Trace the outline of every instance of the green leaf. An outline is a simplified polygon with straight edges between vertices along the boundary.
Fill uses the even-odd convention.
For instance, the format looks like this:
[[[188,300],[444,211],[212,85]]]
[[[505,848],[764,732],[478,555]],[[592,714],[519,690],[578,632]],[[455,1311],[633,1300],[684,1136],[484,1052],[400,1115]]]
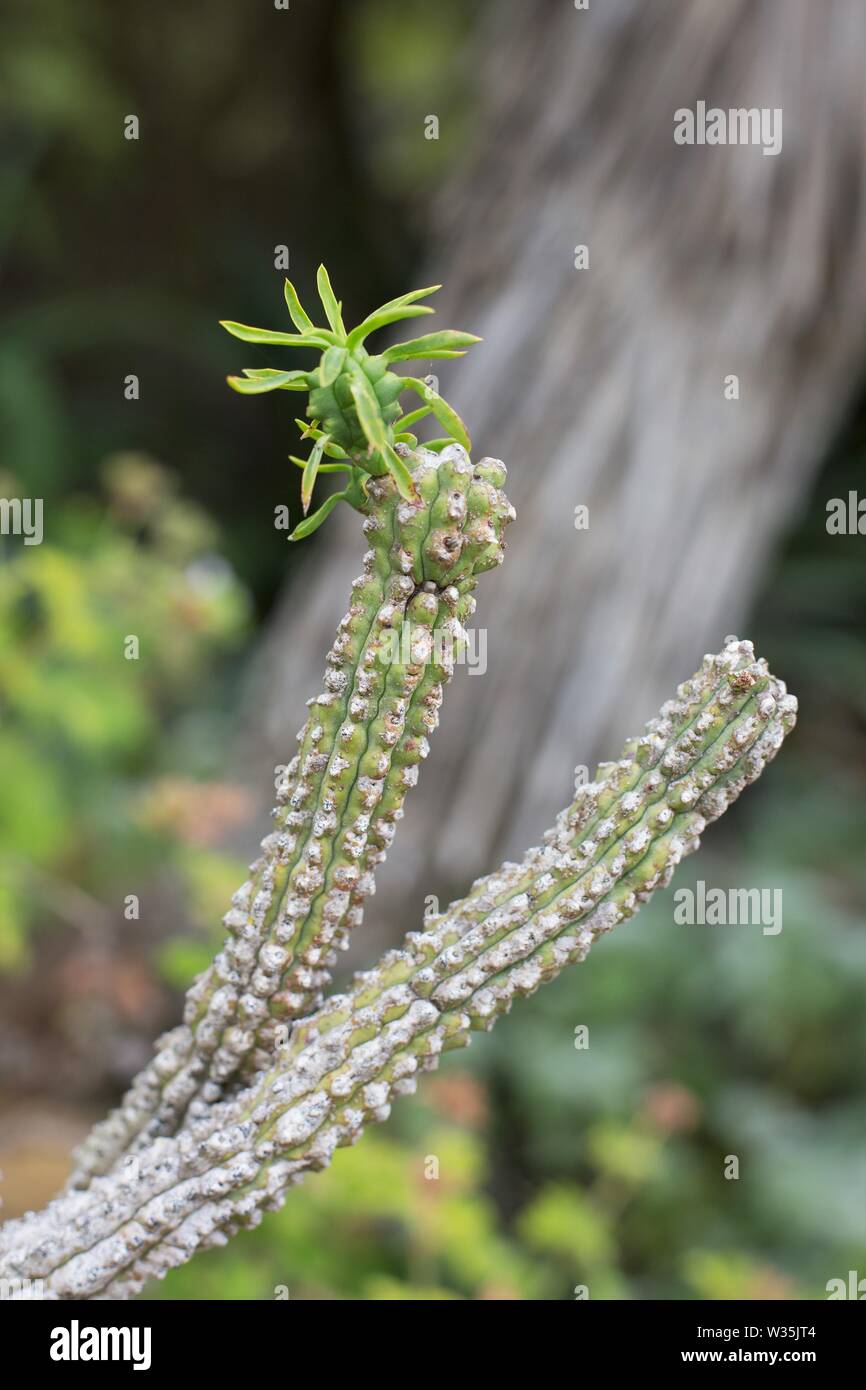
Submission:
[[[332,330],[340,336],[341,342],[345,340],[345,329],[341,314],[341,305],[336,300],[327,271],[324,265],[320,265],[317,274],[317,287],[327,318]]]
[[[428,405],[437,419],[450,433],[455,441],[459,443],[469,452],[471,448],[471,440],[464,424],[455,410],[430,386],[422,380],[412,377],[404,377],[406,385],[417,393]]]
[[[336,505],[341,500],[348,500],[348,491],[340,491],[329,496],[317,511],[302,521],[287,538],[291,541],[298,541],[308,536],[319,528]]]
[[[453,436],[440,437],[424,442],[423,448],[437,453],[449,445],[455,443]]]
[[[422,288],[396,297],[382,305],[375,313],[380,313],[402,305],[412,304],[443,288],[440,284],[431,286]]]
[[[324,353],[319,370],[319,379],[322,387],[330,386],[341,372],[346,355],[346,349],[341,347],[331,347]]]
[[[417,501],[417,494],[411,474],[403,461],[396,453],[388,438],[386,428],[381,418],[377,399],[365,376],[359,370],[350,384],[360,423],[365,435],[370,443],[380,454],[387,469],[393,477],[401,496],[410,501]]]
[[[308,511],[316,478],[323,457],[325,446],[330,436],[323,435],[316,439],[305,467],[301,482],[301,499],[304,516]]]
[[[408,428],[423,419],[432,413],[430,407],[428,406],[419,408],[400,417],[395,424],[395,428]]]
[[[306,371],[301,369],[293,369],[289,371],[267,367],[262,368],[243,368],[243,375],[248,378],[265,380],[270,378],[283,377],[290,379],[303,379],[308,380],[310,374]]]
[[[410,313],[404,312],[408,306],[441,289],[441,285],[435,285],[406,293],[387,302],[374,311],[349,334],[348,345],[354,347],[361,343],[368,334],[378,328],[401,318],[419,314],[436,312],[428,307],[420,307]]]
[[[418,494],[411,474],[407,466],[390,444],[386,442],[383,452],[388,471],[394,479],[400,495],[406,500],[414,502],[418,500]]]
[[[466,349],[481,339],[475,335],[452,330],[443,331],[422,336],[416,339],[392,345],[381,354],[388,363],[417,358],[447,358],[464,355]]]
[[[308,373],[300,371],[281,372],[275,369],[244,369],[244,377],[228,376],[226,381],[237,393],[249,395],[258,394],[278,389],[305,391],[309,390]]]
[[[302,439],[310,437],[317,439],[324,433],[317,426],[317,422],[308,422],[296,417],[295,422],[301,432]],[[348,460],[349,456],[343,448],[330,440],[325,447],[325,452],[331,458]]]
[[[407,443],[412,449],[416,448],[418,443],[417,436],[410,432],[406,431],[395,435],[395,443]]]
[[[297,329],[301,332],[315,331],[313,322],[306,313],[301,305],[295,287],[286,277],[284,285],[284,294],[287,307],[291,318]]]
[[[243,341],[256,343],[325,349],[331,345],[331,335],[327,335],[322,331],[301,335],[294,335],[272,330],[266,330],[230,321],[220,321],[221,326],[233,336]]]
[[[387,443],[387,435],[384,423],[381,417],[379,403],[367,379],[359,370],[351,382],[350,387],[361,427],[369,443],[384,456]]]
[[[318,473],[323,474],[342,472],[351,472],[352,466],[350,461],[339,463],[340,462],[323,463],[319,464]],[[308,460],[303,459],[289,454],[290,461],[303,471],[307,466]],[[325,451],[326,455],[328,451],[327,445]]]
[[[406,304],[389,308],[384,307],[371,314],[350,333],[347,339],[347,346],[351,349],[361,344],[369,334],[391,323],[402,319],[435,313],[433,309],[423,305],[411,306]]]

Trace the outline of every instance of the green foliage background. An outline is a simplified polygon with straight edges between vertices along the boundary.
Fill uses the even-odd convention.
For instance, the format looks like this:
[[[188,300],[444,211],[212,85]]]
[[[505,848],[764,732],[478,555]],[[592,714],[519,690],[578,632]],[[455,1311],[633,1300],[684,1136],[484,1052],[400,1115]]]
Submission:
[[[5,151],[0,198],[0,259],[6,315],[0,346],[0,494],[43,497],[47,540],[33,549],[7,537],[0,553],[0,960],[9,992],[26,992],[43,959],[94,905],[117,932],[134,931],[118,906],[131,891],[168,893],[165,929],[136,939],[171,1022],[179,989],[207,957],[243,860],[219,838],[182,833],[209,806],[225,770],[240,674],[289,564],[272,509],[298,497],[285,456],[297,441],[285,401],[262,400],[254,411],[222,385],[237,356],[215,326],[218,315],[268,320],[280,293],[272,248],[290,243],[292,276],[307,295],[320,258],[339,269],[350,319],[415,282],[429,198],[473,139],[473,81],[455,57],[478,5],[402,3],[399,27],[387,0],[296,0],[291,41],[271,9],[211,0],[180,6],[11,0],[0,19],[0,113]],[[866,426],[862,408],[829,453],[823,477],[768,576],[749,633],[802,701],[802,722],[784,755],[676,880],[783,889],[784,931],[674,926],[670,891],[595,950],[590,963],[547,988],[397,1106],[391,1122],[294,1194],[260,1229],[174,1273],[153,1296],[196,1298],[571,1298],[585,1284],[593,1298],[823,1297],[827,1279],[866,1269],[866,966],[864,841],[865,595],[862,538],[826,535],[824,501],[858,485]],[[86,1119],[116,1093],[118,1079],[88,1075],[69,1099]],[[448,115],[439,143],[415,139],[427,111]],[[147,138],[130,145],[118,137],[126,113],[139,112]],[[142,661],[119,659],[127,633],[140,636]],[[123,401],[127,371],[141,375],[142,400]],[[724,1177],[727,1155],[740,1157],[739,1181]],[[15,1075],[4,1078],[5,1100],[15,1104]],[[589,1028],[589,1049],[574,1046],[579,1026]]]

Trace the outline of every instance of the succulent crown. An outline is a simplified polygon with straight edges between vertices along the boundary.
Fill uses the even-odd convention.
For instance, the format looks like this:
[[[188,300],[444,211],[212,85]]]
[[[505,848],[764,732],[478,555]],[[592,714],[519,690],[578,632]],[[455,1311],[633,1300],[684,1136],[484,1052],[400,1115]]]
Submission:
[[[401,360],[458,358],[480,338],[468,333],[446,329],[393,345],[376,355],[368,353],[364,341],[375,331],[399,320],[435,312],[419,301],[442,287],[432,286],[409,292],[382,305],[348,332],[324,264],[317,272],[317,285],[328,327],[317,327],[302,306],[292,282],[285,280],[285,301],[297,333],[261,329],[231,321],[220,321],[227,331],[244,342],[313,349],[322,353],[318,365],[310,370],[244,368],[242,376],[228,376],[228,384],[241,394],[252,395],[277,390],[304,392],[310,397],[305,411],[308,420],[296,420],[303,438],[314,440],[308,459],[290,458],[302,470],[301,497],[305,518],[289,537],[297,541],[317,529],[340,499],[363,511],[367,504],[366,479],[391,474],[402,498],[416,502],[418,492],[400,446],[416,447],[417,439],[410,429],[420,420],[432,414],[448,433],[424,445],[435,452],[456,441],[469,451],[471,444],[466,427],[455,410],[438,394],[431,381],[392,373],[390,365]],[[317,475],[330,472],[348,473],[346,487],[328,497],[315,513],[307,515]],[[409,389],[423,401],[421,407],[404,414],[399,402],[400,395]]]

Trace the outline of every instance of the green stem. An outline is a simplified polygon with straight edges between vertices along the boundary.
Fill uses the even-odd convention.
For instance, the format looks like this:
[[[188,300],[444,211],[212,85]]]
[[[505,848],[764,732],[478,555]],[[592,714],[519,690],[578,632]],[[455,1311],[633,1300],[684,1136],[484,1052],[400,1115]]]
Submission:
[[[315,699],[278,795],[277,824],[224,920],[229,935],[220,954],[188,992],[183,1025],[162,1038],[152,1062],[135,1080],[120,1108],[94,1130],[77,1154],[71,1185],[78,1187],[159,1136],[175,1133],[187,1115],[220,1100],[240,1076],[250,1076],[268,1063],[291,1022],[314,1007],[327,983],[337,947],[345,947],[393,833],[432,730],[464,622],[473,612],[477,575],[503,559],[502,533],[514,512],[501,490],[506,470],[495,460],[483,460],[475,467],[457,445],[441,454],[405,450],[420,498],[415,504],[400,499],[390,475],[368,482],[364,528],[370,544],[363,575],[353,585],[352,601],[328,658],[324,692]]]

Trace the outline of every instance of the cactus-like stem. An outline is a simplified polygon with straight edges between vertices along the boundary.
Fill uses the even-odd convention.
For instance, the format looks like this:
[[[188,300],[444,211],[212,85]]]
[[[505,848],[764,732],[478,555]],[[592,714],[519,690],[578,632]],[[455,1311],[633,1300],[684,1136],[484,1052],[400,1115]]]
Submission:
[[[474,1028],[489,1028],[517,996],[530,994],[569,963],[584,959],[596,938],[635,913],[657,888],[667,884],[680,858],[696,849],[705,825],[719,816],[775,755],[796,718],[796,701],[753,655],[751,645],[731,638],[718,656],[710,656],[615,763],[604,764],[559,817],[541,847],[476,883],[470,892],[355,981],[354,987],[299,1022],[272,1065],[236,1096],[189,1118],[177,1138],[157,1140],[126,1166],[10,1225],[0,1234],[0,1270],[7,1279],[42,1279],[49,1298],[128,1297],[202,1248],[222,1243],[241,1226],[257,1225],[263,1211],[280,1205],[289,1186],[328,1163],[337,1146],[354,1143],[367,1123],[387,1118],[391,1097],[414,1090],[417,1071],[434,1068],[442,1051],[467,1043]]]
[[[278,790],[276,824],[224,921],[229,934],[221,953],[188,992],[183,1025],[162,1038],[153,1061],[136,1080],[119,1109],[93,1131],[77,1155],[71,1184],[79,1186],[160,1135],[174,1134],[187,1112],[212,1105],[240,1075],[250,1076],[267,1064],[291,1021],[311,1011],[329,980],[328,968],[362,916],[364,898],[373,891],[375,867],[383,860],[437,719],[443,684],[450,678],[472,612],[477,575],[503,559],[503,530],[515,513],[501,490],[505,466],[490,458],[473,465],[459,444],[436,453],[397,446],[416,486],[416,501],[403,500],[389,473],[367,484],[364,529],[371,546],[328,659],[324,692],[311,701],[311,714],[298,736],[300,746]]]

